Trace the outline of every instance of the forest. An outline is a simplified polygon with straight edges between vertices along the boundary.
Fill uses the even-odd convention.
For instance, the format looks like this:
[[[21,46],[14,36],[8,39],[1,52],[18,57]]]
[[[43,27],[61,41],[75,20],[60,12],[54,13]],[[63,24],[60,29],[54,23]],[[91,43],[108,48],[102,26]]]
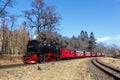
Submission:
[[[94,32],[89,33],[85,30],[80,30],[80,34],[77,34],[80,36],[74,36],[74,35],[70,38],[62,36],[59,32],[58,34],[59,30],[58,25],[60,24],[60,20],[62,20],[62,18],[58,12],[56,12],[56,10],[54,6],[48,5],[42,0],[33,0],[33,2],[31,4],[31,10],[28,10],[20,11],[24,14],[10,15],[9,11],[8,13],[6,9],[7,8],[14,8],[14,1],[12,0],[0,0],[0,55],[5,55],[3,54],[12,55],[22,55],[26,53],[26,47],[28,43],[28,41],[33,39],[33,36],[30,36],[34,34],[37,37],[34,39],[42,41],[45,44],[51,44],[51,46],[54,42],[61,47],[64,47],[70,49],[74,49],[84,51],[95,52],[99,52],[104,53],[108,56],[114,56],[119,54],[120,52],[120,51],[117,45],[114,44],[106,46],[104,43],[97,43],[96,41],[96,37],[94,36]],[[23,17],[25,21],[21,21],[23,22],[19,24],[15,21],[20,18],[18,17]],[[35,29],[34,33],[33,33],[32,29]]]

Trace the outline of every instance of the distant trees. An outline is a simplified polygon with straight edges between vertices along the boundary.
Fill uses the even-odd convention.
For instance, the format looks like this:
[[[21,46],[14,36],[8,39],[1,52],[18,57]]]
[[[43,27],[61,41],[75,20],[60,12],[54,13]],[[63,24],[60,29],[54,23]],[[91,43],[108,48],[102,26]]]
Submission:
[[[79,47],[78,49],[80,50],[87,51],[91,51],[89,52],[95,51],[96,47],[95,37],[94,36],[93,32],[90,33],[90,35],[89,37],[87,32],[82,30],[80,34],[77,39],[79,42],[78,41]]]
[[[77,37],[73,36],[71,39],[67,40],[68,42],[67,46],[65,47],[70,48],[72,48],[78,50],[86,51],[90,51],[91,52],[96,50],[96,43],[95,38],[93,32],[90,33],[90,37],[87,32],[82,30],[80,33],[81,34]]]
[[[70,40],[70,43],[68,44],[70,44],[72,48],[79,49],[80,47],[80,43],[78,39],[78,37],[77,39],[74,35]]]
[[[105,55],[109,56],[113,56],[116,57],[118,54],[120,57],[120,51],[117,45],[113,44],[111,46],[110,44],[107,48],[107,54]]]
[[[2,24],[0,28],[0,32],[1,30],[0,35],[0,39],[1,53],[6,54],[11,54],[15,55],[20,54],[26,52],[26,46],[28,42],[29,38],[30,40],[29,33],[25,27],[24,23],[23,22],[18,30],[16,30],[10,31],[7,24],[7,21],[4,21],[3,19]]]
[[[96,46],[96,52],[105,53],[107,52],[107,47],[102,43],[97,43]]]
[[[25,24],[24,26],[24,22],[19,26],[21,27],[17,30],[14,30],[12,33],[12,45],[10,49],[11,49],[11,53],[14,54],[24,54],[26,52],[27,48],[26,47],[29,40],[30,40],[29,33],[27,30]],[[9,42],[10,42],[10,41],[9,40]]]
[[[12,15],[8,15],[6,10],[4,10],[8,7],[11,7],[12,5],[13,0],[0,0],[0,53],[3,54],[13,54],[13,55],[26,52],[26,46],[29,39],[30,39],[29,34],[26,28],[25,28],[26,26],[22,24],[19,29],[15,29],[16,25],[15,27],[16,21],[16,16]]]

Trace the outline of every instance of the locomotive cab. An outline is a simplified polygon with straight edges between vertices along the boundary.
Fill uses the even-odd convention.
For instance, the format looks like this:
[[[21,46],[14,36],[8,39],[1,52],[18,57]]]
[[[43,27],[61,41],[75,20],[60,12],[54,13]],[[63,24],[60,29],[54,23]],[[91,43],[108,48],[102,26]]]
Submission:
[[[28,42],[27,49],[27,53],[31,53],[38,52],[42,51],[43,43],[39,41],[35,40],[32,40]]]
[[[38,61],[38,54],[40,54],[42,50],[43,44],[42,42],[35,40],[30,40],[27,45],[27,51],[25,55],[26,56],[23,56],[24,63],[37,63]]]

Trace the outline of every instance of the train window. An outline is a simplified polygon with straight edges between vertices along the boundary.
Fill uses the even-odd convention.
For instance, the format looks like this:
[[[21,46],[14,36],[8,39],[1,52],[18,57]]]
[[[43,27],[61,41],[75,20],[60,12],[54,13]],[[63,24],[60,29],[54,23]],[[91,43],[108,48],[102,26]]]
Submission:
[[[76,53],[81,54],[84,52],[82,51],[76,51]]]
[[[85,52],[86,54],[90,54],[90,52]]]

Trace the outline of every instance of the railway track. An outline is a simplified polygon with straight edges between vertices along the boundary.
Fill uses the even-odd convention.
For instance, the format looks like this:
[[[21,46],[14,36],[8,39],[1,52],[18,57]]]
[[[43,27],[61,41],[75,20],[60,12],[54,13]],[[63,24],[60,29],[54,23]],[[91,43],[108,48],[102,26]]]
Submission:
[[[26,66],[35,65],[37,64],[25,64],[23,63],[24,64],[20,63],[22,64],[17,64],[5,65],[0,65],[0,70],[4,69],[17,68]],[[38,64],[42,64],[51,63],[52,64],[54,62],[54,63],[59,62],[70,61],[68,60],[61,60],[59,61],[55,61],[50,62],[38,63]]]
[[[33,65],[35,64],[12,64],[10,65],[4,65],[0,66],[0,70],[5,69],[14,68],[26,66]]]
[[[113,67],[109,65],[104,63],[97,59],[92,59],[92,63],[98,68],[102,71],[109,75],[111,77],[113,77],[112,80],[120,80],[120,70],[118,70],[118,69]],[[112,79],[107,79],[110,80]]]

